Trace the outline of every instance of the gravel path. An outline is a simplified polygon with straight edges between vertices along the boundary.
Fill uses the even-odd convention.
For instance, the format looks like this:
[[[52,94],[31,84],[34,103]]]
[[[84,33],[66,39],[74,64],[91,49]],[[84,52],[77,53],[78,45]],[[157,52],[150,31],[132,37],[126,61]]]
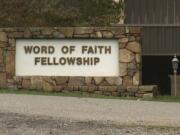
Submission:
[[[180,127],[180,103],[153,102],[139,101],[116,100],[108,99],[101,99],[79,98],[67,97],[45,96],[22,95],[8,94],[0,94],[0,112],[7,113],[15,113],[28,116],[45,116],[60,119],[60,118],[80,121],[82,122],[95,121],[108,122],[121,125],[148,125],[159,126]]]
[[[92,122],[81,122],[64,119],[58,118],[39,116],[28,116],[11,113],[0,113],[0,135],[179,135],[180,133],[180,128],[159,127],[139,126],[130,126],[116,125],[112,125],[107,122],[106,123]]]

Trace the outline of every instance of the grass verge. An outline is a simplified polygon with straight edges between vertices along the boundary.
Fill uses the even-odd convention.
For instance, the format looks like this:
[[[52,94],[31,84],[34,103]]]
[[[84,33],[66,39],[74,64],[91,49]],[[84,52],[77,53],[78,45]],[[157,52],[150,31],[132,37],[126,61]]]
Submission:
[[[72,92],[46,92],[42,91],[28,90],[23,90],[7,89],[0,89],[0,94],[19,94],[34,95],[38,95],[53,96],[57,96],[72,97],[87,98],[95,98],[110,99],[122,99],[131,100],[135,100],[139,99],[135,97],[124,97],[108,96],[95,94],[84,92],[77,92],[79,91],[75,92],[76,91]]]
[[[42,91],[28,90],[23,90],[7,89],[0,89],[0,94],[17,94],[34,95],[38,95],[53,96],[57,96],[72,97],[87,98],[91,98],[108,99],[113,99],[130,100],[134,100],[151,101],[168,102],[180,102],[180,97],[168,96],[159,96],[151,98],[145,98],[129,97],[123,97],[107,96],[95,94],[93,94],[82,92],[69,92],[65,93],[61,92],[46,92]]]

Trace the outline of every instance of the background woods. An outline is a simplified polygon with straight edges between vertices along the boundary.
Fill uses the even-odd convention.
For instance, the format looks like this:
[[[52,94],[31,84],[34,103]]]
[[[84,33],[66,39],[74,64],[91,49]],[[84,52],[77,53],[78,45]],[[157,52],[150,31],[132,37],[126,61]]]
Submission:
[[[122,1],[118,3],[111,0],[71,0],[29,0],[0,0],[0,27],[10,27],[14,26],[18,27],[27,26],[107,26],[111,24],[109,23],[115,23],[119,22],[120,17],[120,13],[123,7]]]

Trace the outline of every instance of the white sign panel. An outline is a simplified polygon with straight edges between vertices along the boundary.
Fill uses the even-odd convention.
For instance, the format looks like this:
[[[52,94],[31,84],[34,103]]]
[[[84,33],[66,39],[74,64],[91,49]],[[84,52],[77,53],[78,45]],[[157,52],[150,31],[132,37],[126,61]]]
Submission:
[[[16,39],[16,76],[119,76],[119,54],[118,44],[117,40],[95,39],[38,39]]]

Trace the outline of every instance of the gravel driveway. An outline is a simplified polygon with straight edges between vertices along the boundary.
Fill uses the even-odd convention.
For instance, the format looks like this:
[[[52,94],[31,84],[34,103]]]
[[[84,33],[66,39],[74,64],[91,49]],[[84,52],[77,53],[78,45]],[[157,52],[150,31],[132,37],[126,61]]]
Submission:
[[[45,116],[27,116],[18,114],[10,113],[0,113],[0,135],[180,135],[180,128],[159,127],[139,126],[131,126],[117,125],[113,125],[107,122],[99,122],[95,121],[87,122],[82,122],[65,119],[49,117]]]
[[[95,121],[108,122],[117,124],[122,125],[146,125],[159,126],[180,127],[180,104],[178,103],[155,102],[145,101],[132,101],[124,100],[102,99],[81,98],[67,97],[45,96],[24,95],[6,94],[0,94],[0,112],[11,113],[15,113],[24,115],[29,116],[46,116],[55,118],[59,118],[75,120],[84,122],[91,121]]]

